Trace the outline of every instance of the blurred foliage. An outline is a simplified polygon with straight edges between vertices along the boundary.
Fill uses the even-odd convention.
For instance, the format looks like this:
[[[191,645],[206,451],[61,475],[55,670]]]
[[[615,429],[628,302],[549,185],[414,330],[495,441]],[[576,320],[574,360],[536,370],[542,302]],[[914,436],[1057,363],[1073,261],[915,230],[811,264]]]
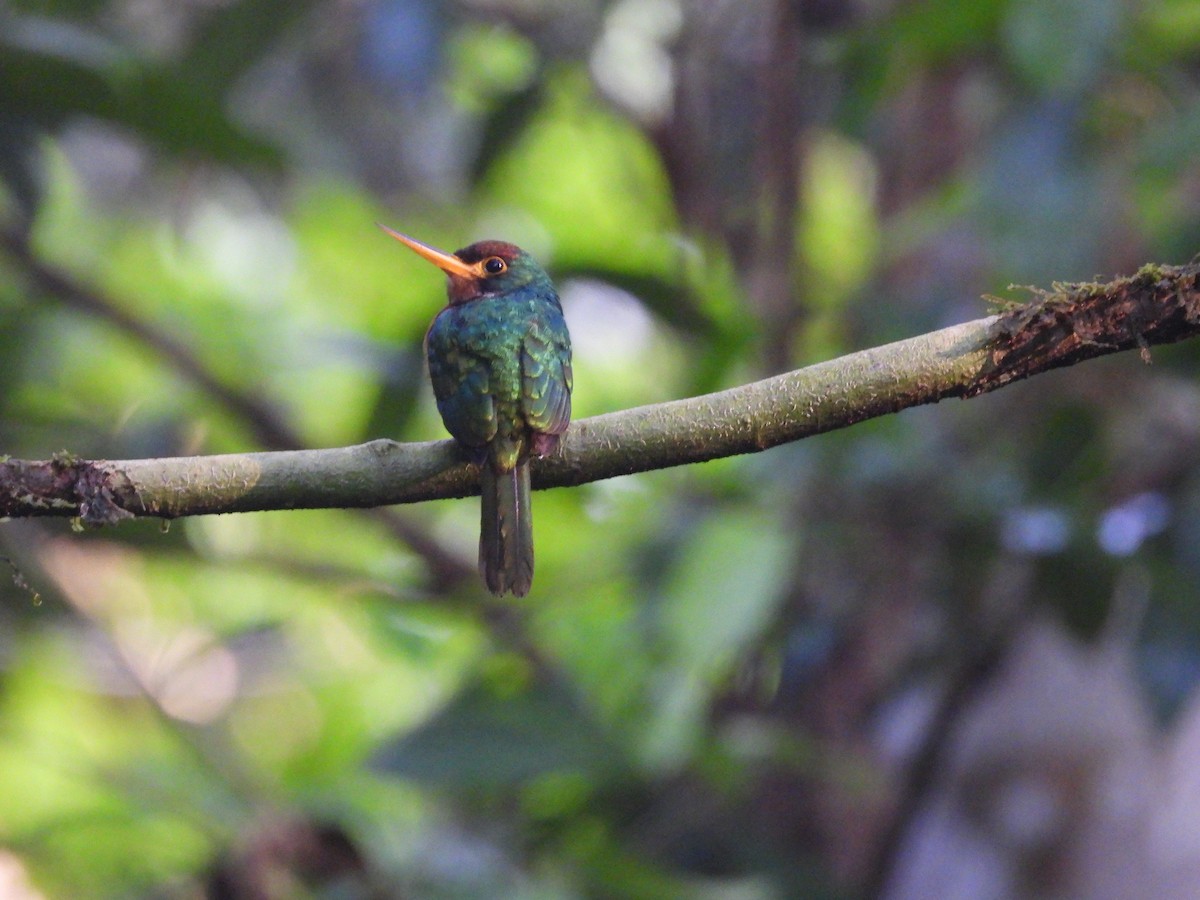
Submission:
[[[1102,866],[1141,843],[1092,844],[1085,802],[1108,747],[1143,766],[1125,786],[1200,769],[1185,751],[1200,673],[1200,350],[1187,346],[1060,371],[971,402],[919,410],[751,457],[539,494],[537,585],[521,604],[487,600],[474,580],[438,579],[429,546],[471,566],[478,529],[475,500],[403,509],[404,528],[348,511],[284,512],[75,532],[55,521],[4,523],[0,639],[0,895],[16,897],[780,898],[834,896],[1086,896]],[[576,347],[577,416],[692,395],[987,313],[981,294],[1189,259],[1200,244],[1200,18],[1195,1],[1033,0],[687,3],[681,0],[281,2],[277,0],[9,0],[0,14],[0,450],[38,459],[59,451],[109,458],[255,450],[255,424],[196,380],[156,333],[181,340],[216,383],[267,403],[313,447],[443,435],[424,374],[421,337],[445,296],[438,275],[375,231],[379,220],[449,249],[498,236],[531,249],[556,275]],[[1033,783],[1058,824],[1012,837],[1002,798]],[[80,283],[95,305],[44,290],[17,249],[28,240],[35,261]],[[936,880],[956,864],[980,873],[976,891]],[[1124,895],[1180,896],[1150,877]],[[1117,647],[1125,668],[1101,665],[1092,647]],[[1145,749],[1166,729],[1171,764]],[[1078,715],[1042,700],[1078,696]]]

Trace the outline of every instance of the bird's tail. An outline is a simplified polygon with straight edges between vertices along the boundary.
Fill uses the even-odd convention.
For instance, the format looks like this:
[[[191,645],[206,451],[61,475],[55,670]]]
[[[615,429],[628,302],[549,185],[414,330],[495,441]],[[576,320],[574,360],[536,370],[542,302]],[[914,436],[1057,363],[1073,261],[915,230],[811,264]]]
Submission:
[[[530,590],[534,566],[533,534],[530,501],[530,472],[528,460],[522,460],[506,472],[497,472],[490,458],[481,468],[481,525],[479,559],[480,571],[489,590],[497,596],[509,592],[522,597]]]

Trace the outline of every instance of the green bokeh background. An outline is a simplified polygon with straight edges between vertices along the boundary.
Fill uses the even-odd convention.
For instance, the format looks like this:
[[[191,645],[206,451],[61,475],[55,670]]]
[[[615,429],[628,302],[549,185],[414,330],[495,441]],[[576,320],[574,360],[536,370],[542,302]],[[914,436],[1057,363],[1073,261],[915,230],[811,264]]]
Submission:
[[[0,895],[53,897],[784,898],[876,894],[903,868],[923,757],[935,783],[955,745],[954,723],[1030,626],[1056,629],[1065,655],[1115,640],[1155,735],[1172,734],[1200,679],[1196,578],[1200,571],[1200,354],[1189,344],[1060,371],[973,401],[915,410],[763,454],[536,494],[537,580],[526,601],[489,601],[474,578],[446,583],[379,519],[353,511],[277,512],[77,531],[57,520],[3,522],[0,543],[12,574],[0,587]],[[133,318],[184,343],[215,379],[274,408],[310,447],[443,437],[423,368],[421,337],[445,297],[441,277],[374,229],[380,220],[449,250],[488,236],[525,245],[555,275],[575,342],[577,418],[713,390],[989,313],[982,295],[1189,260],[1200,245],[1200,8],[1193,1],[747,2],[549,0],[175,3],[168,0],[10,0],[0,13],[0,397],[0,450],[14,457],[150,457],[263,449],[254,426],[189,377],[161,346],[38,286],[13,243]],[[478,537],[476,500],[400,509],[411,529],[470,566]],[[1016,874],[989,886],[1030,896],[1054,883],[1063,840],[1024,856],[995,838]]]

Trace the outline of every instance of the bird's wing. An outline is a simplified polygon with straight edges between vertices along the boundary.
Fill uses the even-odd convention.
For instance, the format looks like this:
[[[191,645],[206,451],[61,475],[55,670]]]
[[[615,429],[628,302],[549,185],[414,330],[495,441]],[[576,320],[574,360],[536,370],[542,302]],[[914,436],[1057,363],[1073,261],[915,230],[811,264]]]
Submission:
[[[522,347],[522,409],[527,426],[538,433],[560,434],[566,431],[571,415],[571,393],[573,382],[570,347],[565,325],[560,318],[546,327],[535,327],[526,335]]]
[[[467,351],[454,341],[450,329],[438,327],[439,323],[436,319],[427,336],[427,352],[430,374],[439,412],[448,431],[461,443],[471,447],[482,447],[492,440],[497,430],[497,420],[490,382],[490,367],[488,361]]]

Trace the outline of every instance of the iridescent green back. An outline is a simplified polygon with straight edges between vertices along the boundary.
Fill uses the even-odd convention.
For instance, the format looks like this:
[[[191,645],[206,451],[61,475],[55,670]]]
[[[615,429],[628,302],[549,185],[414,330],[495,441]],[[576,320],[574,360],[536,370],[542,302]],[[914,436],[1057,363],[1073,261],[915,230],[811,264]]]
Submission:
[[[504,294],[491,295],[447,307],[436,318],[427,335],[427,356],[438,409],[449,432],[467,448],[488,449],[493,468],[507,472],[528,454],[533,433],[562,434],[570,421],[572,379],[570,342],[558,297],[545,275]]]

